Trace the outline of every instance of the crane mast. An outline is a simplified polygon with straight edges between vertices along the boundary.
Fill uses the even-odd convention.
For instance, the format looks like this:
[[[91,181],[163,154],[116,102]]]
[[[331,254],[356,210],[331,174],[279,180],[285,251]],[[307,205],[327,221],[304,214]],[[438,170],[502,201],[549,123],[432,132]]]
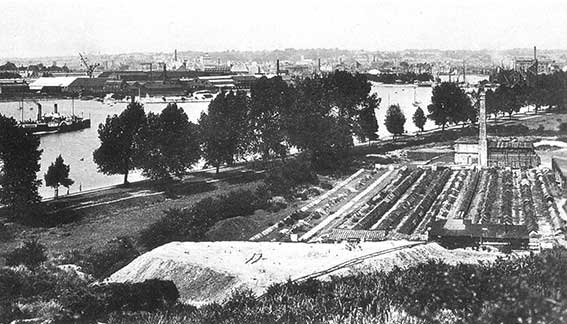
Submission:
[[[101,65],[99,63],[91,64],[89,62],[86,57],[86,56],[79,52],[79,54],[81,61],[82,65],[85,67],[87,76],[92,79],[95,69]]]

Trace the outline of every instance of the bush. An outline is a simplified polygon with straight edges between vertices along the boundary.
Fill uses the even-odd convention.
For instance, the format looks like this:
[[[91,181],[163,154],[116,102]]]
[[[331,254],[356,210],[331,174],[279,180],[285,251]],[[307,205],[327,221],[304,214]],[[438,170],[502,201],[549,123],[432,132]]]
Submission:
[[[299,154],[296,158],[287,160],[283,165],[269,170],[265,182],[272,195],[279,195],[290,196],[293,189],[300,185],[309,183],[314,184],[318,184],[318,178],[312,166],[309,156],[305,154]]]
[[[58,209],[50,210],[40,206],[36,206],[28,209],[19,221],[25,225],[33,227],[55,227],[63,224],[67,224],[75,222],[79,220],[83,217],[83,212],[66,208]]]
[[[6,265],[11,266],[24,265],[32,269],[36,268],[45,261],[47,260],[46,252],[46,248],[40,243],[36,239],[32,239],[24,242],[23,246],[14,250],[6,255]]]
[[[0,242],[4,242],[9,240],[12,238],[12,234],[8,229],[8,227],[4,224],[0,222]]]
[[[563,134],[567,134],[567,123],[564,123],[564,122],[559,125],[559,133]]]
[[[179,293],[172,281],[167,281],[155,279],[151,279],[138,283],[112,283],[87,287],[81,287],[81,289],[71,292],[61,298],[61,304],[68,312],[69,316],[75,317],[78,315],[83,319],[96,319],[113,312],[122,311],[128,311],[132,312],[141,311],[145,311],[149,312],[173,306],[179,297]]]
[[[245,216],[253,214],[256,209],[267,207],[267,196],[259,191],[241,190],[235,190],[223,195],[212,197],[204,198],[188,209],[172,209],[165,211],[165,216],[142,231],[138,240],[141,245],[148,249],[152,249],[161,245],[174,241],[201,241],[206,239],[206,232],[218,221],[238,216]]]
[[[82,267],[83,271],[93,276],[97,279],[104,279],[125,266],[141,254],[134,247],[131,237],[117,237],[103,246],[103,247],[96,251],[91,248],[84,251],[73,251],[62,258],[65,263],[75,264]]]

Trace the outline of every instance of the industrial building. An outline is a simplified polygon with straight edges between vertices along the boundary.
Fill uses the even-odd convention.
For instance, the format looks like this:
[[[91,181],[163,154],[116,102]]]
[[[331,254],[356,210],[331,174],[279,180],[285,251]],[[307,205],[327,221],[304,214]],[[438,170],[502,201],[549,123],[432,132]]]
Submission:
[[[470,220],[454,219],[448,220],[438,220],[431,222],[428,234],[429,240],[438,242],[444,247],[453,249],[454,248],[477,247],[482,245],[505,249],[527,249],[529,244],[530,239],[528,229],[526,225],[485,224],[473,224]]]
[[[532,142],[524,138],[510,137],[487,137],[485,94],[482,94],[480,100],[479,125],[479,138],[461,138],[455,142],[455,153],[454,160],[455,164],[466,165],[472,165],[476,164],[480,167],[495,167],[504,168],[508,167],[515,169],[533,168],[540,165],[540,158],[536,153]]]

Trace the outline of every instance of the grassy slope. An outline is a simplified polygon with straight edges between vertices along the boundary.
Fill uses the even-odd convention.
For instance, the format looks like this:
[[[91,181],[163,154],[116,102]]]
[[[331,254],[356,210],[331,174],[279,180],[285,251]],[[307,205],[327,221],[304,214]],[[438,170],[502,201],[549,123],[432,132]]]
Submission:
[[[137,185],[127,189],[119,188],[87,194],[62,203],[77,207],[87,203],[96,205],[80,209],[81,218],[75,222],[51,228],[35,228],[19,225],[11,225],[15,232],[14,238],[6,242],[0,242],[0,251],[8,251],[16,247],[24,240],[34,237],[47,247],[49,252],[54,255],[75,249],[81,250],[89,247],[96,248],[119,236],[136,236],[143,229],[163,216],[163,211],[172,208],[179,208],[188,207],[200,200],[207,197],[223,194],[229,191],[239,189],[255,189],[260,181],[254,181],[243,183],[229,183],[225,181],[219,181],[208,186],[204,192],[191,193],[187,195],[179,195],[175,199],[167,198],[163,192],[147,188],[140,189]],[[260,228],[264,225],[261,218],[254,218]],[[114,203],[105,203],[119,199]],[[133,198],[121,200],[128,196]]]

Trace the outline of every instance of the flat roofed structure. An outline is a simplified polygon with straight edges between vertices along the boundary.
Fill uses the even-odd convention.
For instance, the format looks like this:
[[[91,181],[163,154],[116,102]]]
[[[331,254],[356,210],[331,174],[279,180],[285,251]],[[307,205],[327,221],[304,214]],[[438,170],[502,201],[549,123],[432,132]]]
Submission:
[[[502,244],[507,245],[513,249],[526,249],[529,244],[529,233],[526,225],[485,224],[474,224],[469,220],[455,220],[438,220],[432,222],[428,233],[429,239],[438,242],[443,246],[449,248],[461,248],[480,245],[493,242],[500,245]],[[457,227],[455,222],[461,222]]]

